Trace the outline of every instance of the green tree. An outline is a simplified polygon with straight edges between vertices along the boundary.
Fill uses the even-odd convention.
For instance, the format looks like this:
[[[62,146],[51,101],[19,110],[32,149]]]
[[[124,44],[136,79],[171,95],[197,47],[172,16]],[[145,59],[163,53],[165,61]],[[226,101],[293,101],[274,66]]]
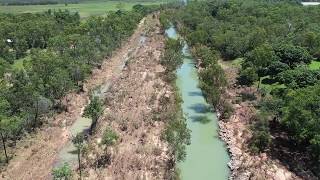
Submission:
[[[307,67],[303,66],[299,67],[298,67],[292,70],[289,70],[279,73],[276,79],[281,83],[282,83],[289,87],[294,88],[298,88],[310,86],[314,85],[319,82],[320,78],[320,70],[311,70]]]
[[[42,96],[36,95],[35,94],[34,99],[33,106],[28,108],[30,109],[29,112],[33,114],[34,118],[33,117],[32,127],[35,128],[41,125],[41,121],[40,123],[39,120],[40,118],[43,114],[48,113],[52,106],[52,102],[48,99]]]
[[[192,50],[192,54],[198,59],[200,59],[201,63],[200,66],[204,68],[208,67],[212,64],[218,63],[217,62],[218,57],[218,52],[215,51],[211,49],[206,46],[200,44],[196,44],[198,45],[193,46]]]
[[[19,72],[14,72],[12,81],[11,82],[12,86],[9,89],[7,94],[6,95],[9,102],[11,106],[13,113],[19,113],[28,107],[31,107],[34,101],[34,88],[31,83],[30,80],[23,71],[17,71]]]
[[[286,64],[279,61],[275,61],[271,63],[264,71],[265,76],[266,75],[269,75],[274,78],[275,77],[280,73],[290,69],[290,67]]]
[[[200,82],[200,87],[204,93],[205,96],[208,102],[214,106],[218,106],[220,99],[220,95],[223,91],[227,83],[223,69],[217,64],[211,64],[210,66],[203,70],[199,72]]]
[[[313,150],[313,155],[320,159],[320,151],[319,141],[320,130],[319,126],[320,120],[320,86],[318,83],[317,85],[304,88],[289,92],[285,99],[285,103],[282,108],[282,118],[281,123],[285,125],[288,129],[290,133],[298,143],[302,143],[309,142]]]
[[[237,79],[238,83],[242,85],[246,85],[250,86],[254,84],[253,83],[259,79],[258,74],[257,74],[255,69],[251,68],[245,68],[247,69],[242,69],[239,74],[239,77]]]
[[[80,180],[82,177],[82,173],[81,158],[81,153],[84,147],[84,143],[85,137],[83,133],[80,133],[76,135],[72,140],[72,141],[74,145],[77,149],[78,159],[79,170]]]
[[[187,38],[190,45],[194,45],[198,43],[205,45],[206,45],[209,40],[210,35],[206,33],[206,32],[202,30],[199,30],[192,32],[190,34],[189,33]]]
[[[10,68],[10,66],[8,62],[1,58],[0,59],[0,77],[3,77],[4,73],[8,72],[8,71]]]
[[[312,57],[306,49],[302,47],[288,44],[282,44],[275,47],[275,52],[278,57],[279,57],[281,62],[288,64],[291,68],[296,66],[300,64],[301,63],[309,64],[311,62],[312,58]]]
[[[102,106],[103,108],[101,101],[98,97],[94,96],[95,97],[92,97],[90,102],[88,106],[86,106],[83,116],[88,118],[92,118],[92,124],[90,130],[91,128],[91,134],[97,123],[97,121],[101,115],[103,111]]]
[[[166,67],[166,71],[168,72],[172,72],[176,70],[182,63],[182,61],[183,63],[181,50],[182,46],[180,42],[180,40],[171,39],[167,39],[165,43],[165,51],[163,56],[161,59],[161,63]]]
[[[278,60],[278,58],[273,50],[272,46],[268,44],[264,44],[262,45],[257,47],[253,50],[246,54],[242,67],[245,68],[252,67],[256,69],[259,76],[260,77],[264,76],[265,69],[269,66],[274,62]]]
[[[9,162],[9,158],[6,146],[6,143],[9,137],[15,138],[13,136],[18,129],[19,127],[20,129],[20,124],[21,120],[17,117],[14,117],[0,116],[0,133],[3,146],[4,154],[5,154],[6,162],[7,163]]]
[[[189,145],[190,143],[190,130],[187,128],[186,119],[183,117],[182,112],[175,112],[175,114],[169,122],[164,132],[165,138],[166,140],[169,144],[176,162],[179,162],[184,160],[186,156],[185,147],[186,149],[185,145]]]
[[[49,76],[48,83],[47,85],[51,88],[48,88],[48,93],[47,91],[48,96],[53,98],[54,99],[59,99],[61,100],[63,96],[64,96],[72,89],[73,85],[72,81],[71,81],[69,73],[66,70],[62,69],[59,68],[53,72],[54,75],[50,77]]]

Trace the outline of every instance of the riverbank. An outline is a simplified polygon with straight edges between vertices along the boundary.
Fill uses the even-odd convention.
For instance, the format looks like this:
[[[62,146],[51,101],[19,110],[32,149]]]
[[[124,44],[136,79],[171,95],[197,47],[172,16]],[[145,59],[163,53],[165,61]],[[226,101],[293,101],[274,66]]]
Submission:
[[[249,141],[252,135],[250,129],[250,120],[257,110],[255,109],[256,101],[241,101],[241,92],[249,92],[254,93],[259,97],[259,93],[255,87],[243,87],[236,85],[236,79],[238,71],[238,68],[230,62],[220,61],[219,63],[227,75],[228,85],[224,94],[220,98],[231,103],[234,110],[232,116],[226,120],[220,117],[219,124],[220,130],[219,135],[226,143],[231,156],[231,160],[228,164],[231,170],[231,174],[229,179],[239,179],[243,180],[248,179],[262,179],[285,180],[302,179],[291,172],[285,165],[281,164],[279,160],[270,158],[266,153],[251,154],[248,148]],[[219,114],[224,113],[218,109]]]
[[[169,154],[167,141],[163,140],[162,135],[168,120],[166,114],[169,108],[175,104],[174,99],[174,88],[164,81],[164,68],[160,63],[161,56],[164,48],[164,37],[160,30],[160,26],[157,14],[147,17],[144,23],[145,25],[141,33],[145,37],[141,39],[142,45],[133,49],[132,54],[120,76],[112,84],[104,99],[105,107],[102,117],[98,121],[97,128],[95,134],[89,139],[87,151],[84,155],[84,175],[86,179],[169,179],[170,173],[169,165],[171,158]],[[108,146],[101,143],[104,133],[108,129],[114,131],[119,138],[113,146]]]

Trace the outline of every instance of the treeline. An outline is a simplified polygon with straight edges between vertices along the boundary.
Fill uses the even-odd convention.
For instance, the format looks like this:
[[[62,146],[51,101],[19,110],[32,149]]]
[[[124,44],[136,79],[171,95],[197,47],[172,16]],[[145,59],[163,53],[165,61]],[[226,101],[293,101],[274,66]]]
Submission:
[[[3,5],[40,5],[57,4],[76,4],[82,1],[80,0],[0,0],[0,4]]]
[[[313,171],[319,178],[320,142],[320,115],[319,111],[320,101],[319,89],[320,81],[320,68],[314,70],[309,67],[310,63],[320,60],[320,26],[318,22],[320,15],[320,8],[316,6],[305,7],[294,1],[261,1],[243,0],[239,1],[233,0],[227,1],[215,0],[207,2],[191,2],[185,7],[170,15],[181,33],[185,36],[189,44],[193,47],[195,56],[200,59],[202,69],[200,73],[201,86],[209,102],[215,104],[219,94],[217,89],[224,86],[221,70],[211,64],[216,64],[217,57],[226,60],[243,59],[237,83],[242,86],[251,86],[256,85],[261,93],[262,99],[259,104],[257,113],[252,119],[253,138],[250,144],[251,149],[255,152],[268,150],[270,144],[272,144],[270,127],[271,123],[286,133],[289,140],[295,145],[290,148],[304,149],[310,157],[314,163]],[[256,99],[254,94],[247,94],[249,99]],[[269,89],[261,85],[266,84],[274,88]],[[233,110],[226,105],[227,109]]]
[[[178,169],[176,165],[177,163],[185,160],[186,156],[186,145],[190,145],[190,131],[187,127],[187,123],[182,110],[181,107],[182,100],[177,87],[175,83],[176,79],[176,70],[183,64],[182,44],[180,39],[176,39],[166,38],[164,52],[161,58],[161,63],[165,68],[164,76],[164,80],[171,84],[173,88],[173,93],[174,97],[168,101],[169,100],[163,100],[163,103],[167,103],[166,109],[164,109],[161,118],[166,122],[166,126],[164,131],[161,137],[168,143],[169,147],[169,154],[170,160],[167,168],[168,172],[167,179],[179,179],[179,173]],[[166,23],[168,19],[164,19],[164,11],[162,11],[160,15],[160,21],[163,31],[168,28]],[[171,4],[166,6],[171,8],[175,4]],[[161,9],[163,10],[167,8]]]
[[[107,17],[91,17],[84,21],[80,21],[79,13],[72,13],[68,11],[51,11],[41,14],[22,14],[18,15],[6,14],[0,15],[0,22],[1,26],[0,35],[0,62],[1,66],[0,91],[0,131],[2,140],[1,145],[5,147],[7,143],[13,146],[15,141],[20,138],[27,132],[29,132],[40,126],[43,122],[44,116],[51,112],[67,110],[60,99],[70,91],[74,90],[81,92],[83,83],[86,77],[90,75],[92,68],[99,67],[104,57],[112,55],[112,51],[119,47],[123,41],[131,35],[142,17],[157,7],[147,7],[140,5],[135,5],[132,11],[128,12],[124,11],[110,12]],[[24,60],[22,68],[12,68],[16,61]],[[5,153],[7,162],[9,157]]]

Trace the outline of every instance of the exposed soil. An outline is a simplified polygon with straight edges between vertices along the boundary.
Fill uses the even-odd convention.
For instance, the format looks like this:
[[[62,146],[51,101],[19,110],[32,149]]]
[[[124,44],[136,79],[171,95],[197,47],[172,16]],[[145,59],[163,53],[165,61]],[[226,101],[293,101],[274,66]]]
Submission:
[[[160,101],[164,98],[172,98],[172,88],[162,80],[161,75],[164,69],[160,64],[160,58],[164,45],[164,38],[160,31],[160,25],[157,18],[150,16],[146,18],[146,25],[144,31],[145,37],[145,41],[143,46],[135,50],[135,55],[131,57],[120,77],[115,81],[107,95],[105,102],[106,105],[103,116],[98,122],[97,129],[94,136],[90,138],[89,143],[88,151],[85,156],[85,179],[167,179],[167,164],[169,160],[167,148],[167,144],[161,140],[161,134],[165,126],[164,121],[157,121],[156,115],[159,115],[163,106]],[[110,147],[100,144],[103,133],[106,128],[110,128],[117,132],[119,138],[116,144]]]
[[[111,58],[105,59],[100,69],[94,69],[92,75],[84,84],[85,92],[79,94],[75,93],[71,93],[64,98],[68,111],[56,115],[52,118],[48,119],[48,123],[30,137],[18,142],[14,157],[10,161],[9,165],[1,171],[0,179],[50,179],[51,175],[50,175],[58,153],[61,149],[70,139],[69,127],[80,117],[82,112],[88,101],[91,90],[109,80],[117,76],[119,72],[114,70],[117,69],[123,64],[124,60],[132,48],[133,49],[139,45],[141,32],[145,31],[148,21],[146,24],[144,19],[143,19],[134,33],[129,39]],[[147,113],[145,107],[134,103],[140,100],[142,104],[144,99],[135,99],[131,101],[126,101],[126,103],[131,103],[131,105],[126,109],[119,104],[119,107],[114,107],[116,111],[112,113],[116,117],[121,117],[118,113],[122,114],[122,111],[128,111],[122,116],[137,119],[144,117],[144,115],[141,111]],[[151,94],[153,90],[147,83],[147,80],[143,85],[141,80],[139,85],[134,79],[131,80],[132,86],[127,83],[126,90],[121,93],[126,94],[134,90],[133,88],[147,89],[148,87]],[[126,156],[128,149],[131,151],[130,139],[117,149]],[[147,95],[144,91],[139,94],[130,94],[130,96],[142,97]],[[142,72],[153,71],[146,69],[150,67],[145,64],[141,68]],[[145,139],[153,139],[153,141],[158,142],[157,138],[149,134]],[[121,156],[116,156],[115,162],[120,162],[122,158],[126,158]],[[151,49],[148,51],[152,54],[156,54],[155,49]],[[128,170],[120,168],[119,170],[127,171]],[[157,131],[152,134],[157,135],[158,131]],[[157,48],[157,47],[150,46],[149,48]],[[140,80],[142,77],[135,76]],[[160,127],[155,129],[160,131]],[[136,109],[132,107],[140,107]],[[121,141],[125,141],[124,137]]]
[[[231,160],[228,166],[231,168],[232,172],[230,179],[258,179],[285,180],[292,180],[303,179],[290,171],[288,166],[282,163],[277,159],[271,156],[267,153],[251,154],[248,148],[248,144],[251,137],[250,124],[251,124],[250,119],[255,114],[256,110],[254,106],[257,101],[241,101],[240,96],[240,92],[248,92],[256,94],[259,100],[259,94],[255,87],[241,87],[236,85],[237,68],[230,63],[221,61],[219,61],[227,76],[228,82],[228,86],[225,93],[222,98],[228,101],[233,105],[234,111],[233,115],[228,119],[221,119],[219,122],[221,138],[226,142],[231,156]]]
[[[290,138],[284,129],[283,125],[280,125],[278,121],[272,121],[270,124],[270,129],[272,137],[272,143],[269,149],[268,154],[271,158],[280,160],[280,161],[288,166],[291,171],[296,173],[296,174],[304,179],[311,180],[318,180],[320,174],[319,161],[315,158],[310,155],[312,154],[308,148],[308,144],[304,145],[299,144],[294,140]]]

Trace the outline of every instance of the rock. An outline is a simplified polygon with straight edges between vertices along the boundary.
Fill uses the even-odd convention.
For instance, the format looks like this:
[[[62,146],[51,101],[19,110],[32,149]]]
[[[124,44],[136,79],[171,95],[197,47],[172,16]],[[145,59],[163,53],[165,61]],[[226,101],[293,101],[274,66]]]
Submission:
[[[97,144],[101,144],[102,140],[102,138],[97,138],[96,140]]]
[[[274,180],[286,180],[286,177],[283,170],[282,169],[278,169],[275,175]]]
[[[235,109],[237,108],[241,108],[241,105],[239,104],[235,104],[233,105]]]

